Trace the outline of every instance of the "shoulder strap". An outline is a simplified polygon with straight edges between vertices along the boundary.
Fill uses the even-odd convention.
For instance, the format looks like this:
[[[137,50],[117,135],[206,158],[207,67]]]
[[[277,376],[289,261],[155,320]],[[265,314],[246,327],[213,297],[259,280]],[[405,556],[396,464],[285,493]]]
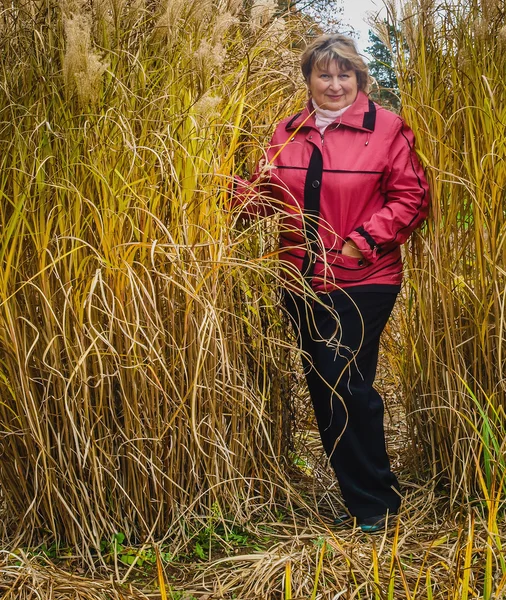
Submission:
[[[286,131],[287,130],[292,126],[295,121],[302,113],[302,111],[293,116],[288,122],[285,127]]]
[[[375,127],[376,115],[376,107],[373,101],[369,98],[369,111],[364,114],[363,124],[362,127],[371,131],[374,131]]]

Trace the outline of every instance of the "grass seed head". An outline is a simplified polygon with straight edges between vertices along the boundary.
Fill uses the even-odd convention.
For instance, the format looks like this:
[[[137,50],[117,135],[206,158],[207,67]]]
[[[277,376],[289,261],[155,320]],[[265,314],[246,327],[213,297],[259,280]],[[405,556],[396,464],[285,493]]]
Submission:
[[[219,42],[221,43],[231,28],[235,26],[239,23],[239,19],[230,12],[223,12],[225,13],[218,14],[215,20],[213,29],[211,33],[212,37],[212,42],[215,43]]]
[[[166,8],[159,18],[155,29],[159,34],[166,35],[168,39],[177,32],[181,21],[183,17],[186,3],[185,0],[168,0],[166,3]]]
[[[103,74],[107,68],[107,63],[92,49],[91,28],[91,20],[88,15],[78,14],[64,20],[64,24],[66,44],[66,50],[63,63],[64,78],[69,91],[76,90],[80,104],[84,106],[90,103],[94,103],[98,100],[100,83]]]
[[[277,8],[276,0],[254,0],[251,10],[251,24],[253,28],[261,28],[268,24],[273,17]]]
[[[195,113],[209,120],[218,117],[220,113],[218,109],[219,104],[222,102],[222,98],[220,96],[216,96],[209,92],[207,92],[195,103],[194,108]]]
[[[211,75],[213,71],[220,69],[224,62],[226,57],[226,51],[221,42],[217,42],[214,46],[209,41],[204,39],[200,44],[194,55],[195,64],[201,73],[202,76]]]
[[[266,39],[270,40],[275,44],[281,45],[287,34],[286,23],[284,19],[280,18],[275,18],[270,25],[266,33]]]

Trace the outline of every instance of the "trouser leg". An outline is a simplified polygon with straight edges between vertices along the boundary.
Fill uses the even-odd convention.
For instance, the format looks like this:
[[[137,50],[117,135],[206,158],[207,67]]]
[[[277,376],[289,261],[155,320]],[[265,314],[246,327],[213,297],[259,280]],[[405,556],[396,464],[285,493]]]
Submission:
[[[377,365],[380,337],[395,303],[396,293],[351,291],[347,292],[334,292],[324,297],[324,306],[317,303],[308,306],[302,298],[287,293],[286,304],[299,337],[303,354],[304,369],[323,445],[335,472],[346,504],[350,512],[359,519],[384,514],[387,510],[396,511],[400,503],[397,479],[391,470],[385,443],[383,420],[384,409],[382,398],[373,386]]]

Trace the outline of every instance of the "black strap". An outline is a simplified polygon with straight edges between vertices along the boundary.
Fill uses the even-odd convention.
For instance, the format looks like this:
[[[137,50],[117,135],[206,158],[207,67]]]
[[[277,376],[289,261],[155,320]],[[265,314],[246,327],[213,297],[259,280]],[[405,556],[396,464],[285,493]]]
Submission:
[[[369,99],[369,111],[364,114],[363,123],[362,127],[371,131],[374,131],[375,127],[376,117],[376,107],[373,101]]]
[[[320,198],[323,168],[323,159],[320,150],[315,146],[310,159],[305,182],[304,193],[303,225],[307,244],[307,248],[302,265],[302,274],[309,285],[311,285],[313,275],[317,256],[319,252],[318,235],[318,228],[320,213]]]
[[[366,240],[371,249],[372,250],[376,249],[379,250],[379,246],[378,245],[372,236],[361,226],[360,226],[355,229],[356,233],[357,231]]]
[[[286,125],[285,128],[286,130],[290,129],[295,121],[302,113],[303,112],[298,112],[300,113],[295,114]]]

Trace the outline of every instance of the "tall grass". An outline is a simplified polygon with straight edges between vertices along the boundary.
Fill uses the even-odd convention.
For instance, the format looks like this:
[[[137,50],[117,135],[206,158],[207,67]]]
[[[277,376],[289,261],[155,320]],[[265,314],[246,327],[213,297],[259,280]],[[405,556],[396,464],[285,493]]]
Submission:
[[[176,536],[187,538],[213,514],[227,523],[245,521],[284,492],[279,460],[287,453],[290,426],[288,348],[272,291],[276,277],[270,236],[248,227],[236,236],[230,233],[238,217],[225,209],[231,173],[250,170],[271,123],[290,110],[294,96],[299,20],[276,18],[264,8],[251,16],[239,2],[131,2],[57,3],[52,0],[29,0],[5,5],[1,14],[0,177],[0,422],[1,438],[0,485],[5,503],[9,538],[27,546],[44,540],[72,546],[91,562],[102,541],[120,530],[131,541]],[[253,148],[244,140],[258,140]]]
[[[399,83],[404,115],[415,131],[419,153],[426,166],[433,197],[432,215],[422,236],[416,237],[407,252],[409,286],[408,315],[404,330],[408,345],[402,356],[400,370],[403,374],[412,436],[420,453],[430,463],[433,476],[443,475],[453,498],[473,495],[481,486],[477,464],[483,467],[488,490],[504,485],[505,463],[506,323],[506,168],[506,17],[503,3],[492,0],[476,0],[436,3],[429,0],[416,0],[406,7],[403,16],[397,23],[408,51],[398,58]]]
[[[284,474],[292,418],[290,344],[277,307],[276,222],[243,223],[238,213],[228,211],[228,185],[233,174],[249,175],[275,122],[301,106],[297,51],[308,28],[300,14],[277,19],[271,2],[207,2],[18,0],[3,3],[0,15],[0,475],[5,535],[12,545],[32,546],[42,541],[68,546],[95,566],[102,542],[121,531],[129,543],[173,540],[175,550],[218,523],[225,532],[286,501],[291,491]],[[433,214],[422,234],[414,237],[407,253],[407,311],[400,310],[403,347],[388,358],[397,364],[406,393],[410,435],[419,467],[444,475],[453,499],[467,497],[458,512],[446,512],[427,488],[408,490],[397,530],[373,539],[357,532],[330,532],[315,512],[257,530],[277,544],[248,554],[214,557],[198,572],[176,563],[194,594],[251,598],[484,598],[501,597],[506,586],[501,509],[505,492],[504,443],[505,301],[505,17],[502,6],[491,1],[438,4],[417,0],[399,23],[409,50],[397,63],[404,115],[413,128],[434,194]],[[20,553],[2,556],[0,590],[8,597],[69,597],[68,575]],[[127,597],[117,585],[73,578],[71,589],[76,598]],[[160,593],[171,594],[158,552],[156,564]],[[328,488],[319,504],[338,505],[336,495]],[[322,466],[312,472],[325,483]]]

